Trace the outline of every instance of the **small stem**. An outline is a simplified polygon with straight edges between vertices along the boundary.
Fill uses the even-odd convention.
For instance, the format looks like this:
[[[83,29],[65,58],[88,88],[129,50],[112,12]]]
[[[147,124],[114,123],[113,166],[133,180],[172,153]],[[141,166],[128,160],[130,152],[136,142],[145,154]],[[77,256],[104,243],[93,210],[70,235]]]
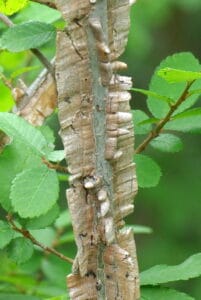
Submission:
[[[12,21],[5,15],[1,13],[0,14],[0,19],[6,26],[11,27],[14,25]]]
[[[51,7],[49,8],[52,8],[56,9],[56,7],[55,3],[51,2],[53,1],[41,0],[32,0],[30,1],[35,2]]]
[[[13,230],[22,234],[25,238],[29,239],[32,243],[38,246],[44,250],[45,251],[49,253],[53,254],[57,256],[61,259],[68,262],[69,263],[73,264],[73,260],[70,258],[64,255],[53,248],[46,246],[41,243],[35,239],[29,231],[25,229],[17,227],[13,220],[11,215],[7,215],[6,217],[7,221],[11,224]]]
[[[6,76],[2,73],[0,73],[0,78],[6,87],[7,86],[12,92],[13,87],[10,80],[6,78]]]
[[[59,164],[54,164],[50,162],[43,157],[42,160],[42,162],[46,165],[47,165],[48,168],[57,170],[58,171],[65,173],[68,173],[68,171],[67,167],[63,166],[62,166]]]
[[[181,104],[187,99],[188,95],[189,88],[191,87],[194,82],[195,81],[192,81],[187,83],[186,87],[181,95],[176,102],[176,103],[170,106],[170,109],[164,118],[163,118],[157,123],[155,128],[150,132],[143,142],[139,145],[135,151],[135,154],[142,153],[140,152],[144,151],[149,144],[153,139],[159,135],[162,129],[165,125],[170,119],[172,115]]]
[[[47,69],[49,72],[50,74],[51,72],[52,77],[55,78],[55,72],[54,68],[47,58],[43,55],[44,54],[37,49],[35,48],[33,49],[31,49],[31,51],[40,61]]]
[[[68,175],[60,174],[62,173],[57,173],[57,174],[59,181],[64,181],[64,182],[68,181]]]
[[[47,58],[43,55],[43,53],[39,51],[40,50],[33,48],[35,49],[30,49],[30,50],[40,61],[47,69],[54,79],[55,79],[55,75],[54,68]],[[5,15],[0,13],[0,19],[3,23],[9,27],[13,27],[15,24]]]

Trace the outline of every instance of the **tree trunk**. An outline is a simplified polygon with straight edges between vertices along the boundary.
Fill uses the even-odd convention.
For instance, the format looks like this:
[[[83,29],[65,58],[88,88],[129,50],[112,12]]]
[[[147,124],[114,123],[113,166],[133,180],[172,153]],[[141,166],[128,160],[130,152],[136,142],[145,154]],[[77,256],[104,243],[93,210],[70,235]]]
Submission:
[[[61,127],[61,136],[63,141],[70,174],[70,187],[67,191],[68,204],[72,219],[74,233],[78,251],[73,267],[72,274],[68,276],[67,283],[71,299],[83,300],[90,299],[116,299],[135,300],[139,299],[139,285],[138,268],[134,241],[132,231],[123,227],[124,223],[123,218],[133,211],[132,201],[137,189],[135,167],[132,161],[134,145],[134,135],[129,103],[130,95],[127,90],[132,86],[130,78],[117,75],[115,71],[125,69],[125,64],[116,60],[123,51],[126,44],[129,27],[129,0],[57,0],[56,4],[68,24],[65,30],[59,33],[57,38],[56,77],[58,93],[59,116]]]

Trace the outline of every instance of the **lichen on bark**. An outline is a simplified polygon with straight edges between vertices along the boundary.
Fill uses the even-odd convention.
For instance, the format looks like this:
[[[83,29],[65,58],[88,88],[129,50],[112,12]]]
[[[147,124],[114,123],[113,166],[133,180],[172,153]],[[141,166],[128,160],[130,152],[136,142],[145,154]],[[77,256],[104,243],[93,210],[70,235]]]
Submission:
[[[132,86],[130,78],[117,75],[117,70],[125,68],[125,64],[116,60],[124,50],[126,44],[129,27],[129,0],[99,0],[95,1],[83,0],[57,0],[56,4],[67,23],[66,29],[58,33],[57,42],[56,69],[56,78],[58,95],[59,118],[61,126],[61,134],[68,164],[70,187],[67,191],[68,206],[71,214],[76,243],[78,250],[72,272],[67,278],[67,283],[71,299],[118,299],[135,300],[139,299],[139,287],[138,270],[134,239],[130,229],[125,229],[123,218],[133,211],[133,206],[132,202],[137,190],[135,171],[135,166],[132,161],[134,137],[132,118],[129,105],[130,95],[127,90]]]

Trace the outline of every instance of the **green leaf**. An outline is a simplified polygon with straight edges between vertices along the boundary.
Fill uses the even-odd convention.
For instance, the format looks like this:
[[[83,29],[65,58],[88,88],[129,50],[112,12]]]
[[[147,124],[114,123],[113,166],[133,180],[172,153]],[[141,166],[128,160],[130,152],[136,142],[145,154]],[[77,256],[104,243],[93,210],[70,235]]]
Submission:
[[[159,182],[161,176],[161,172],[160,168],[156,162],[154,160],[147,156],[141,154],[137,154],[134,156],[134,160],[136,164],[136,171],[138,183],[139,186],[143,188],[153,187],[157,185]]]
[[[159,94],[155,92],[148,90],[135,88],[131,88],[131,91],[135,91],[143,94],[154,98],[156,99],[167,103],[170,104],[174,102],[174,100],[165,96]]]
[[[0,221],[0,249],[2,249],[7,245],[9,244],[13,237],[14,233],[14,232],[6,222]]]
[[[136,135],[145,134],[149,133],[152,128],[151,124],[142,124],[141,125],[142,121],[149,119],[148,115],[142,111],[140,110],[134,110],[132,111],[133,115],[134,127],[135,133]]]
[[[48,148],[47,142],[46,140],[39,130],[34,127],[22,118],[12,113],[0,113],[0,129],[6,133],[9,137],[11,137],[30,149],[35,153],[39,155],[44,155],[50,151]]]
[[[57,151],[50,152],[47,157],[48,160],[54,162],[58,162],[62,161],[65,157],[65,151],[63,150],[55,150]]]
[[[72,230],[68,230],[70,231],[66,233],[61,236],[59,241],[59,245],[65,244],[67,243],[71,243],[75,241],[75,237],[73,232]]]
[[[161,63],[157,68],[152,78],[149,86],[149,90],[153,92],[164,96],[172,99],[176,102],[184,90],[186,86],[186,82],[179,82],[172,84],[168,83],[162,78],[157,75],[158,70],[165,68],[171,68],[183,70],[185,71],[200,72],[201,66],[198,60],[190,53],[186,52],[182,53],[178,53],[168,57],[164,60]],[[158,101],[153,97],[149,95],[147,102],[148,107],[153,116],[157,118],[162,118],[168,113],[169,109],[169,104],[162,101]],[[192,95],[181,104],[174,114],[176,114],[185,110],[192,106],[198,98],[197,94]],[[201,80],[199,79],[192,85],[191,89],[199,89],[201,84]]]
[[[141,273],[140,276],[141,285],[156,285],[164,283],[182,280],[187,280],[191,278],[195,278],[200,276],[201,274],[201,253],[198,253],[193,255],[186,260],[182,263],[174,266],[160,265],[155,266]]]
[[[54,149],[55,139],[54,133],[52,129],[48,126],[46,125],[45,125],[38,127],[38,128],[45,138],[47,142],[47,143],[51,145],[51,149]]]
[[[56,236],[56,232],[55,231],[52,227],[49,227],[47,228],[35,230],[30,230],[30,232],[34,237],[35,239],[46,246],[47,246],[51,247]],[[40,250],[41,250],[41,248],[37,248]]]
[[[189,110],[174,116],[171,120],[165,127],[165,129],[175,130],[179,131],[184,132],[201,133],[201,108],[195,108],[190,110]]]
[[[135,235],[136,234],[149,234],[153,233],[153,229],[150,227],[142,225],[129,225],[126,227],[131,228],[132,228]]]
[[[149,124],[155,124],[159,122],[160,120],[161,119],[153,118],[147,118],[149,119],[145,119],[145,120],[138,123],[139,126]]]
[[[189,91],[189,95],[194,95],[195,94],[200,95],[201,93],[201,89],[195,89],[197,90],[193,90]]]
[[[42,165],[40,156],[34,154],[24,143],[20,143],[13,141],[12,143],[6,146],[0,156],[0,176],[1,180],[0,195],[0,202],[3,207],[6,211],[11,211],[11,206],[10,193],[12,182],[18,173],[20,173],[25,169],[30,168],[30,166],[39,167]]]
[[[46,214],[41,216],[37,218],[34,218],[30,220],[27,222],[25,227],[28,229],[39,229],[44,228],[50,225],[55,221],[59,214],[59,208],[57,204],[53,206]]]
[[[161,134],[153,140],[151,141],[150,145],[154,148],[160,151],[164,152],[168,152],[173,153],[178,152],[182,150],[183,146],[182,142],[180,138],[172,134]]]
[[[42,270],[45,275],[50,282],[57,286],[64,288],[66,287],[66,283],[65,280],[67,272],[67,267],[65,263],[61,260],[56,257],[51,256],[51,259],[50,257],[43,259],[41,267],[42,267]]]
[[[59,188],[58,183],[58,179],[55,171],[49,169],[45,166],[40,166],[42,167],[36,168],[28,169],[17,175],[12,184],[10,198],[11,196],[12,205],[15,211],[23,218],[31,218],[38,217],[48,212],[56,202],[58,197]]]
[[[21,294],[14,294],[8,293],[10,294],[4,293],[0,293],[0,300],[40,300],[40,298],[33,296]]]
[[[42,257],[40,252],[35,250],[31,258],[26,262],[21,265],[20,264],[20,269],[22,272],[22,274],[26,274],[26,278],[28,278],[28,273],[32,278],[33,274],[35,274],[39,271],[41,263]],[[37,284],[36,282],[32,284],[34,285]],[[34,247],[36,247],[35,245]]]
[[[26,23],[16,25],[7,29],[3,34],[1,38],[1,43],[3,46],[3,48],[8,50],[12,52],[17,52],[27,50],[33,48],[37,48],[43,45],[49,41],[53,39],[55,39],[56,34],[55,27],[49,24],[38,22],[31,21]]]
[[[70,215],[69,210],[66,210],[62,212],[55,222],[55,227],[59,229],[70,226],[72,222],[71,223],[71,219]]]
[[[166,67],[167,68],[160,69],[157,73],[157,75],[164,79],[168,82],[170,83],[185,82],[190,82],[201,78],[201,72],[184,71],[182,70]]]
[[[20,14],[17,14],[14,19],[14,23],[16,24],[17,23],[27,22],[31,20],[34,21],[36,21],[48,23],[52,23],[60,19],[61,17],[61,13],[57,10],[51,8],[45,5],[42,5],[38,3],[31,3],[30,1],[29,5],[20,12]]]
[[[33,245],[31,241],[23,237],[19,237],[15,239],[14,239],[7,248],[8,256],[17,263],[20,264],[25,262],[32,256],[33,252]]]
[[[25,7],[28,2],[28,0],[20,0],[16,1],[10,0],[0,0],[0,12],[7,15],[11,15],[16,12],[23,8],[24,7]]]
[[[142,288],[141,289],[141,296],[140,300],[195,300],[195,299],[188,295],[172,289],[159,287],[144,287]]]

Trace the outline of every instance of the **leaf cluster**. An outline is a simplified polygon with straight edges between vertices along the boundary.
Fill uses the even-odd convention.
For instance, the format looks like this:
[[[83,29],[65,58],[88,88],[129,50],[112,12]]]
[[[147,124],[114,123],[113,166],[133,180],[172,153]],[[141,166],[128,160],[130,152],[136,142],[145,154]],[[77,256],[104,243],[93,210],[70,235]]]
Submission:
[[[195,299],[188,295],[166,287],[162,287],[161,285],[166,283],[179,281],[182,280],[186,280],[197,277],[201,275],[201,253],[193,255],[186,260],[182,263],[174,266],[160,265],[155,266],[145,271],[140,274],[140,278],[142,289],[142,295],[141,300],[157,300],[161,299],[166,300],[191,300]]]
[[[133,110],[133,118],[135,126],[135,134],[141,137],[142,142],[136,147],[134,159],[136,163],[138,181],[139,187],[152,187],[157,185],[160,179],[161,173],[159,165],[151,158],[141,153],[150,145],[153,149],[158,150],[164,153],[177,153],[183,149],[183,144],[181,138],[183,133],[201,133],[201,108],[197,106],[198,101],[201,93],[201,64],[191,53],[185,52],[175,54],[168,57],[157,67],[151,79],[148,90],[133,88],[132,91],[143,94],[147,96],[147,102],[148,114],[141,110]]]
[[[50,167],[47,162],[51,156],[51,162],[57,162],[64,159],[64,150],[54,151],[54,139],[49,133],[50,129],[40,130],[32,126],[25,120],[12,113],[0,113],[0,128],[9,138],[9,142],[4,147],[0,157],[0,176],[1,180],[0,197],[0,204],[8,215],[15,216],[20,226],[24,225],[28,229],[38,229],[47,227],[50,224],[58,217],[59,211],[58,207],[56,203],[58,198],[59,190],[59,182],[56,170]],[[19,263],[21,263],[29,259],[33,253],[33,246],[31,242],[20,235],[14,233],[11,227],[4,221],[0,221],[0,250],[9,245],[7,249],[10,257]]]

